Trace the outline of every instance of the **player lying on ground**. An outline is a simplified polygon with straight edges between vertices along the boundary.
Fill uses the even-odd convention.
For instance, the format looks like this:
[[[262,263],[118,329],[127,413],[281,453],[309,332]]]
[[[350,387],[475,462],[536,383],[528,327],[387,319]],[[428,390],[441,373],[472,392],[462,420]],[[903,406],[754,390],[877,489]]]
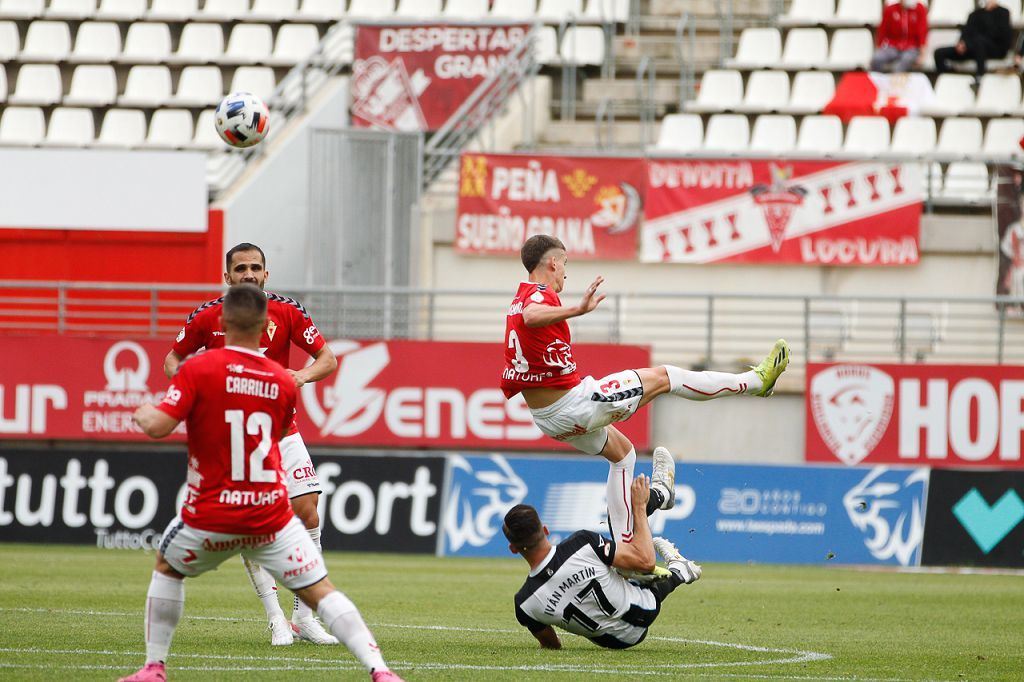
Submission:
[[[508,400],[521,392],[539,429],[550,437],[568,443],[584,453],[603,456],[618,470],[618,494],[608,496],[610,532],[617,542],[628,542],[632,532],[627,488],[635,461],[635,450],[629,440],[611,424],[625,420],[654,399],[665,394],[701,401],[732,395],[769,396],[789,361],[789,347],[783,339],[778,340],[767,357],[749,372],[735,374],[709,371],[697,372],[670,365],[621,371],[596,380],[590,376],[580,379],[572,353],[570,331],[566,320],[592,312],[606,296],[596,293],[604,278],[598,277],[591,283],[577,306],[563,306],[558,295],[565,283],[567,256],[562,241],[547,235],[534,235],[521,248],[521,260],[529,275],[528,281],[521,282],[507,313],[505,337],[505,364],[500,385]],[[668,509],[674,505],[674,488],[665,477],[659,477],[657,453],[651,492],[652,508]]]
[[[259,341],[260,352],[286,369],[298,387],[324,378],[332,373],[337,365],[336,358],[304,307],[293,299],[273,293],[266,292],[268,324]],[[317,474],[296,424],[292,422],[288,433],[279,444],[291,506],[316,545],[320,548],[320,520],[318,514],[318,499],[322,490]],[[310,608],[295,597],[291,622],[286,619],[279,603],[276,585],[271,575],[257,564],[242,557],[246,571],[266,611],[273,645],[291,645],[294,635],[317,644],[338,644],[337,640],[323,629],[315,619]],[[183,359],[203,348],[222,348],[225,339],[221,324],[222,297],[202,304],[187,319],[164,363],[165,374],[172,379]],[[252,243],[241,243],[227,251],[224,281],[229,287],[244,283],[255,285],[263,289],[269,276],[263,251]],[[288,369],[290,348],[293,344],[312,357],[314,362],[300,370]]]
[[[532,506],[519,504],[505,515],[503,529],[511,551],[521,555],[530,566],[529,576],[514,598],[517,620],[532,633],[544,648],[558,649],[562,646],[553,625],[584,637],[603,647],[619,649],[630,647],[642,642],[659,613],[663,600],[680,585],[694,582],[701,577],[701,567],[683,557],[668,540],[652,537],[646,514],[650,491],[647,478],[641,474],[633,480],[630,488],[631,510],[636,516],[632,543],[614,542],[591,531],[578,531],[557,545],[549,543],[547,529]],[[619,571],[651,573],[655,570],[655,547],[668,563],[668,575],[642,584],[625,578]]]
[[[320,551],[290,507],[282,475],[279,443],[292,421],[297,393],[296,383],[283,367],[259,353],[260,338],[267,325],[267,297],[257,286],[242,284],[230,288],[223,301],[224,347],[198,354],[182,363],[160,406],[142,405],[132,416],[146,435],[157,439],[169,435],[182,420],[186,420],[189,452],[186,496],[179,515],[168,524],[160,543],[146,601],[145,630],[147,657],[145,667],[121,682],[161,682],[166,679],[165,664],[175,630],[182,616],[185,592],[183,579],[215,569],[225,560],[237,554],[260,564],[320,615],[331,631],[370,672],[374,682],[401,681],[398,676],[388,670],[379,648],[354,604],[330,583]]]

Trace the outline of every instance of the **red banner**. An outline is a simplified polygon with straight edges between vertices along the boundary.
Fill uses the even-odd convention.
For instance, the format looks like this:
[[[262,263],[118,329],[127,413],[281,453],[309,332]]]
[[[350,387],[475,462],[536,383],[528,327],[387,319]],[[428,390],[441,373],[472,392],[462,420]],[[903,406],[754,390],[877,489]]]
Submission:
[[[364,24],[357,27],[353,73],[350,83],[352,123],[353,127],[368,127],[406,131],[433,131],[441,127],[486,77],[496,70],[506,55],[525,39],[529,24],[501,25],[394,25]]]
[[[919,165],[873,162],[804,161],[775,162],[747,160],[650,160],[640,260],[647,262],[709,263],[714,262],[771,263],[798,263],[818,265],[909,265],[918,263],[922,185]]]
[[[968,466],[979,467],[1024,468],[1021,458],[1022,434],[1024,427],[1024,367],[1014,366],[810,364],[806,373],[806,461],[881,464],[919,464],[944,467]]]
[[[507,402],[498,386],[502,363],[501,343],[456,343],[413,341],[330,341],[339,358],[338,372],[321,382],[303,386],[297,418],[306,443],[343,446],[393,446],[409,448],[488,448],[549,450],[568,447],[539,433],[521,396]],[[161,369],[171,340],[117,340],[59,336],[1,336],[0,341],[0,437],[24,439],[147,441],[130,420],[138,404],[159,402],[169,383]],[[623,369],[649,366],[649,349],[633,346],[578,344],[573,348],[583,370],[598,377]],[[649,447],[649,410],[643,410],[619,427],[640,450]],[[296,350],[291,366],[300,367],[303,361]],[[183,440],[183,427],[169,439]]]
[[[461,161],[455,245],[457,253],[518,255],[524,240],[536,234],[549,234],[563,240],[570,259],[635,260],[646,173],[644,159],[526,155],[463,154]]]

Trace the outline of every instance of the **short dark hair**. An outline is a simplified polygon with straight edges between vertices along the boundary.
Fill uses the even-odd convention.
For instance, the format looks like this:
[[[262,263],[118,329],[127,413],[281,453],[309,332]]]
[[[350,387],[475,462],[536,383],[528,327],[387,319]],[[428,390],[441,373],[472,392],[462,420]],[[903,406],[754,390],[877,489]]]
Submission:
[[[521,551],[526,551],[534,547],[541,542],[544,536],[542,523],[535,508],[525,504],[518,504],[510,509],[505,515],[502,530],[509,543]]]
[[[224,325],[231,330],[246,334],[251,334],[262,331],[266,324],[267,302],[266,294],[257,286],[249,283],[242,283],[229,288],[225,294],[222,308]]]
[[[266,258],[264,253],[261,248],[254,244],[246,242],[238,244],[227,251],[225,258],[226,271],[230,271],[233,257],[236,253],[248,251],[255,251],[259,253],[264,268],[266,268]]]
[[[528,272],[533,272],[540,263],[544,256],[552,249],[556,249],[566,250],[562,241],[549,235],[535,235],[527,239],[524,243],[521,249],[521,259],[524,266]]]

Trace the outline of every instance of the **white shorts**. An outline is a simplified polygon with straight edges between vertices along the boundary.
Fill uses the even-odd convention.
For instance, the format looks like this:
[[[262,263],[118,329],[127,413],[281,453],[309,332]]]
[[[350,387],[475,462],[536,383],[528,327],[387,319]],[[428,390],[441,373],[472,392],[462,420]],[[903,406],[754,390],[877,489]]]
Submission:
[[[226,534],[201,530],[186,525],[178,515],[168,525],[161,539],[159,550],[170,565],[181,574],[192,577],[213,570],[230,557],[240,554],[265,568],[283,585],[292,591],[310,586],[327,577],[327,570],[322,556],[298,517],[293,517],[281,531],[265,535]]]
[[[600,454],[609,439],[604,427],[616,422],[626,420],[634,414],[643,396],[643,385],[636,370],[624,370],[596,380],[589,375],[556,402],[542,409],[531,410],[535,423],[542,432],[553,438],[570,444],[577,449],[588,454]]]
[[[282,467],[286,475],[286,484],[288,495],[290,499],[311,493],[322,493],[322,488],[316,471],[313,466],[307,449],[299,433],[295,433],[280,440],[279,446],[282,459]]]

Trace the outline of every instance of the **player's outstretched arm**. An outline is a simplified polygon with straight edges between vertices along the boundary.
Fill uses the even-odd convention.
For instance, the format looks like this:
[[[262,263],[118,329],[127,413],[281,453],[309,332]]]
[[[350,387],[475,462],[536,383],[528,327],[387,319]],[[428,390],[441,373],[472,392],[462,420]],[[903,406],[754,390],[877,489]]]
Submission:
[[[604,280],[602,276],[598,276],[586,290],[579,304],[575,306],[553,306],[536,304],[525,307],[522,312],[523,320],[527,327],[541,327],[556,323],[591,312],[605,299],[605,294],[597,294],[597,289]]]
[[[297,387],[301,387],[306,383],[318,381],[330,375],[337,367],[337,360],[333,351],[327,345],[323,345],[318,351],[313,354],[314,362],[307,367],[300,370],[287,369],[295,381]]]
[[[532,633],[540,644],[542,648],[549,649],[560,649],[561,645],[560,640],[554,628],[549,625],[543,629]]]
[[[178,353],[173,350],[171,350],[165,358],[163,366],[165,374],[169,379],[173,379],[183,359]]]
[[[180,420],[174,418],[150,404],[146,404],[139,407],[133,414],[133,420],[147,436],[157,439],[165,437],[174,431]]]
[[[631,502],[634,517],[633,538],[629,543],[616,543],[615,553],[612,565],[617,568],[645,573],[650,573],[655,569],[656,559],[651,532],[646,515],[646,507],[650,494],[649,481],[645,475],[641,474],[635,478],[631,486]]]

